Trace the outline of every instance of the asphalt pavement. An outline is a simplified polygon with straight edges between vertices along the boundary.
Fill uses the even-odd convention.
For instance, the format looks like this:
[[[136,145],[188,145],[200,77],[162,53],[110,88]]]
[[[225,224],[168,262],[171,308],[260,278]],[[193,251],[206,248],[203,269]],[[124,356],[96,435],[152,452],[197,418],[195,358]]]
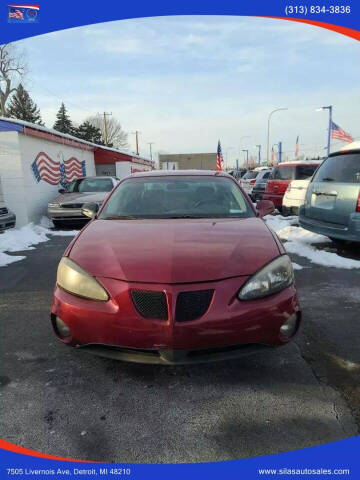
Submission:
[[[48,454],[99,461],[154,462],[188,462],[225,460],[268,454],[302,448],[337,440],[358,434],[360,421],[360,348],[359,296],[360,271],[318,267],[300,256],[293,259],[304,268],[295,272],[304,317],[302,329],[294,342],[284,347],[234,361],[175,367],[124,363],[96,357],[64,346],[54,336],[49,320],[49,309],[58,261],[72,237],[52,237],[49,241],[23,253],[27,259],[0,269],[0,314],[1,326],[0,349],[0,438]]]

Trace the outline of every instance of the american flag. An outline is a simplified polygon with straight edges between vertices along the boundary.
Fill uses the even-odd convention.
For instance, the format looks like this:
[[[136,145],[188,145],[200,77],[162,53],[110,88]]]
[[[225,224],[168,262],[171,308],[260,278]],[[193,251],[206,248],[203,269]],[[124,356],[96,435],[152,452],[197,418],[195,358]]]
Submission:
[[[16,10],[11,10],[9,13],[9,18],[15,18],[20,20],[24,20],[24,17],[23,12],[18,9],[14,9]]]
[[[71,182],[72,180],[86,176],[86,170],[85,161],[80,161],[74,157],[72,157],[62,162],[51,159],[45,152],[39,152],[31,166],[35,179],[39,182],[42,180],[52,185],[60,184],[65,187],[67,183]]]
[[[60,170],[60,162],[52,160],[45,152],[39,152],[31,166],[35,177],[37,181],[43,180],[48,183],[52,185],[57,185],[60,181],[62,176]]]
[[[85,162],[81,162],[77,159],[74,156],[63,162],[65,171],[65,179],[68,183],[69,182],[77,178],[79,178],[85,176]]]
[[[331,124],[331,138],[337,139],[342,141],[345,142],[350,143],[354,141],[353,137],[342,129],[336,124],[332,121]]]
[[[218,142],[217,155],[216,170],[218,171],[222,171],[223,157],[221,148],[220,139]]]
[[[298,135],[296,140],[295,149],[295,158],[298,157],[299,153],[299,135]]]

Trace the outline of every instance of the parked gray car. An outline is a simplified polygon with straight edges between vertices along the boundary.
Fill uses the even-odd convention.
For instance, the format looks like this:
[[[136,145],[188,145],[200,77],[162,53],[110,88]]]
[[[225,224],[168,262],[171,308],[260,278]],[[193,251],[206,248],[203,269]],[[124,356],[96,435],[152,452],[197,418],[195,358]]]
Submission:
[[[299,222],[302,227],[313,232],[325,235],[335,241],[341,241],[360,242],[360,148],[333,153],[319,166],[312,179],[307,190],[304,205],[300,207],[299,216]]]
[[[16,217],[14,213],[9,210],[6,206],[4,202],[2,202],[0,197],[0,232],[4,231],[5,229],[14,228],[16,223]]]
[[[119,180],[115,177],[106,176],[100,177],[86,177],[72,181],[65,189],[59,189],[60,195],[55,198],[48,203],[48,216],[53,222],[55,227],[60,227],[66,225],[77,223],[84,223],[90,220],[81,213],[81,209],[85,203],[94,202],[101,205],[108,193],[118,184]]]
[[[254,202],[259,201],[257,200],[262,200],[263,195],[265,192],[266,185],[270,177],[271,173],[273,169],[271,168],[270,168],[266,170],[261,170],[258,174],[253,188],[252,190],[251,197]]]

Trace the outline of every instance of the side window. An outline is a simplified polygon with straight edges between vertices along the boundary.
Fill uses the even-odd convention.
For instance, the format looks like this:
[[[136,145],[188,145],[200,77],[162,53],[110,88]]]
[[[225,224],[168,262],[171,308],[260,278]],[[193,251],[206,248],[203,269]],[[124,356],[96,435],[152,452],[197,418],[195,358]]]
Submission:
[[[269,171],[270,172],[265,172],[263,176],[263,179],[266,179],[270,177],[271,172]]]
[[[300,180],[305,179],[311,178],[313,174],[317,167],[317,165],[310,165],[308,166],[301,166],[297,167],[297,172],[296,179]]]

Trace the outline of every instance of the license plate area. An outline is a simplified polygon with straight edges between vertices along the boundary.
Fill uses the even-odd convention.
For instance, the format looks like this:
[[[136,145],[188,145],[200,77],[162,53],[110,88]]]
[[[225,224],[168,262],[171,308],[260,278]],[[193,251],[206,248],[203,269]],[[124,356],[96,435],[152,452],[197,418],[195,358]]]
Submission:
[[[311,204],[313,207],[325,209],[330,210],[334,208],[336,197],[335,195],[327,194],[315,194],[313,193],[311,197]]]

